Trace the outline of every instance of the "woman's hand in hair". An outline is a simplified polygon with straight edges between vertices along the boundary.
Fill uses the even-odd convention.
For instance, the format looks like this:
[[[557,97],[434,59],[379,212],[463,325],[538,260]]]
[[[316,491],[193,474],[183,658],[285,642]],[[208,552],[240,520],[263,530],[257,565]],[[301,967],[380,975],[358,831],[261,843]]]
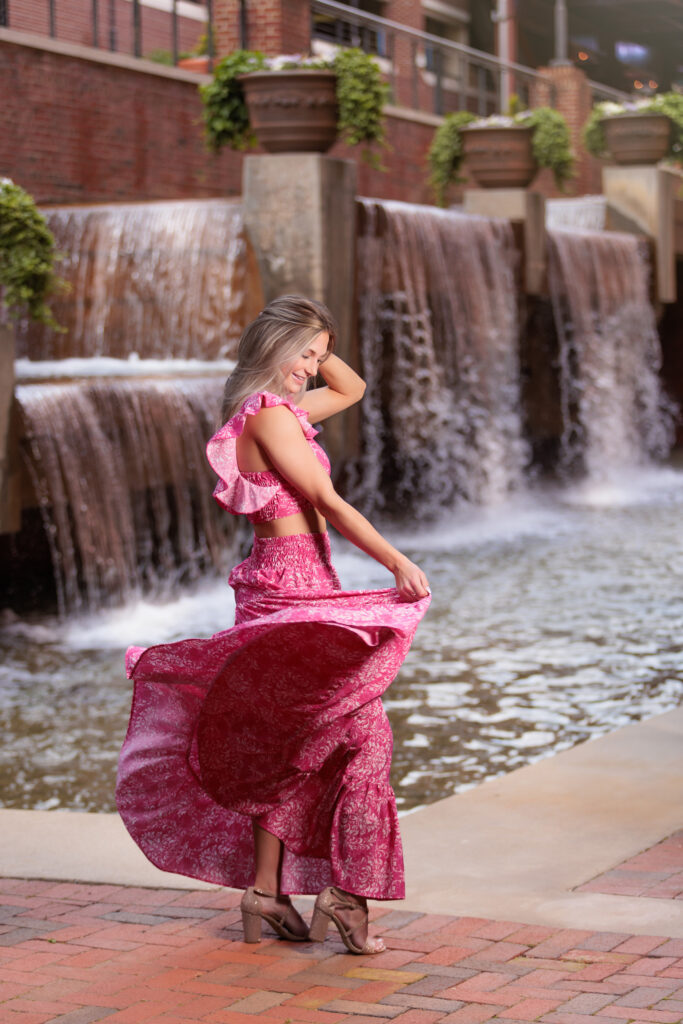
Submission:
[[[304,394],[297,402],[309,415],[309,419],[312,424],[319,422],[357,403],[363,396],[366,385],[362,378],[347,364],[332,352],[320,364],[318,372],[326,382],[327,386],[312,389]]]

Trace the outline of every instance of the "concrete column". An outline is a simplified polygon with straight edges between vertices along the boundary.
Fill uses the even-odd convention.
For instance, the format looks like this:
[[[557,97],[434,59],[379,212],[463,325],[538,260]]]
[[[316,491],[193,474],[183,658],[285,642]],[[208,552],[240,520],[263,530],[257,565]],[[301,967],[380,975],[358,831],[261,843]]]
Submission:
[[[680,221],[683,211],[683,198],[677,199],[677,191],[683,192],[683,180],[679,174],[655,166],[638,165],[634,166],[609,166],[603,168],[603,191],[607,200],[607,228],[613,230],[629,230],[653,238],[656,257],[655,277],[657,297],[660,302],[673,303],[677,298],[676,263],[676,223]]]
[[[246,228],[258,259],[265,302],[284,294],[300,294],[323,302],[329,306],[339,325],[337,353],[352,365],[357,365],[354,314],[355,248],[356,232],[356,163],[312,153],[249,156],[245,159],[243,179],[243,212]],[[345,414],[333,418],[325,428],[325,441],[338,473],[344,459],[355,454],[356,434],[354,415]]]
[[[18,444],[16,425],[13,417],[14,409],[14,331],[12,326],[0,323],[0,533],[16,532],[20,529],[21,513]]]

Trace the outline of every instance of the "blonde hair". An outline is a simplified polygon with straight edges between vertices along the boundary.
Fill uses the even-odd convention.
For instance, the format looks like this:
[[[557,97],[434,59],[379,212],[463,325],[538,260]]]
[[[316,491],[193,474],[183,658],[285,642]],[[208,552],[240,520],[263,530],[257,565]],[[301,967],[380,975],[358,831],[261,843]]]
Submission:
[[[333,351],[337,332],[335,321],[327,307],[321,303],[295,295],[285,295],[270,302],[253,322],[247,325],[240,339],[237,355],[237,365],[226,381],[223,397],[221,420],[223,424],[235,414],[250,395],[260,391],[268,391],[286,398],[282,366],[302,355],[316,336],[325,331],[329,336],[327,355]],[[300,398],[306,388],[306,383],[295,397]]]

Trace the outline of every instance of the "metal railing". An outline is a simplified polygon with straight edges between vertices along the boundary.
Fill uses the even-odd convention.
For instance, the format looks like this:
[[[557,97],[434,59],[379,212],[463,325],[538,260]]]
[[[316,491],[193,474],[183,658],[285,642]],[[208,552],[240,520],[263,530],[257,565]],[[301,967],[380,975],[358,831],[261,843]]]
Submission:
[[[551,105],[555,105],[555,88],[543,75],[523,65],[503,60],[468,46],[373,15],[332,0],[311,0],[312,40],[358,46],[377,55],[387,75],[394,103],[439,115],[458,109],[467,109],[478,115],[485,115],[505,109],[509,95],[516,94],[524,107],[530,103],[534,86],[543,86],[544,95],[549,95]]]
[[[463,108],[481,116],[507,109],[507,99],[514,93],[518,95],[523,106],[531,105],[535,86],[550,105],[556,105],[556,91],[552,83],[537,71],[456,42],[391,21],[333,0],[310,0],[311,36],[314,44],[356,45],[377,56],[390,85],[392,103],[415,110],[440,115]],[[138,57],[148,55],[149,39],[143,39],[143,0],[82,0],[84,7],[90,6],[91,46]],[[168,0],[167,60],[175,66],[181,56],[179,22],[184,15],[179,11],[179,0]],[[194,9],[206,11],[202,26],[206,36],[206,54],[210,70],[214,57],[214,0],[197,0]],[[42,8],[47,20],[49,37],[69,39],[61,31],[59,0],[33,0],[35,9]],[[0,0],[0,27],[21,28],[21,7],[27,0]],[[624,100],[628,94],[596,82],[589,82],[594,99]],[[12,12],[16,3],[18,13],[13,25]],[[157,46],[160,38],[158,26],[154,36]]]
[[[594,102],[607,100],[611,100],[617,102],[622,102],[631,98],[629,93],[604,84],[589,80],[588,85],[590,86]]]
[[[142,0],[129,0],[124,5],[117,0],[82,0],[84,8],[88,5],[90,14],[90,45],[117,53],[126,53],[139,58],[145,56],[144,47],[142,10],[146,6]],[[179,23],[183,16],[178,7],[178,0],[169,0],[168,17],[168,63],[177,64],[181,55]],[[209,70],[212,66],[214,57],[213,0],[197,0],[196,10],[205,10],[206,18],[202,19],[206,38],[206,53]],[[68,30],[62,33],[59,15],[59,0],[44,0],[44,11],[47,21],[47,33],[50,38],[69,40]],[[0,0],[0,27],[22,29],[20,0]],[[159,43],[162,38],[157,27],[154,34],[155,43]],[[12,17],[15,1],[17,5],[17,14]],[[167,52],[156,46],[154,53]],[[40,6],[36,1],[35,8]]]

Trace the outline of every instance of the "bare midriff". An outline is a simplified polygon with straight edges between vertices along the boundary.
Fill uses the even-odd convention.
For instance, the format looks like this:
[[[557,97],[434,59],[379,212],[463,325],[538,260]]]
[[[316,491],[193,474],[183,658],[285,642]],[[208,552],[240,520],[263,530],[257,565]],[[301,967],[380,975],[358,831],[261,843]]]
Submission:
[[[254,534],[258,537],[273,537],[288,536],[303,533],[321,533],[326,532],[326,520],[314,507],[290,515],[278,518],[265,523],[253,524]]]

